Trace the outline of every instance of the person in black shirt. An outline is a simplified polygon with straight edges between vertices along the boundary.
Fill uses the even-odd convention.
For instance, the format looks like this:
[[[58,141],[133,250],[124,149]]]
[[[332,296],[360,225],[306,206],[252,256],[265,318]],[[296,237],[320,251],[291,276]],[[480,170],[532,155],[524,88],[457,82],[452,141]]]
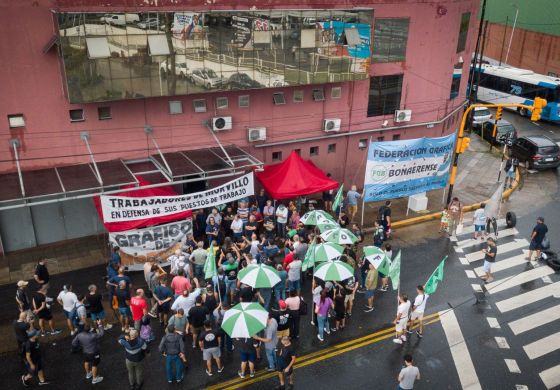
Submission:
[[[484,264],[483,268],[485,272],[485,276],[481,277],[486,283],[490,283],[494,280],[491,272],[491,265],[495,262],[497,251],[496,241],[492,238],[488,238],[487,241],[488,245],[487,248],[483,249],[484,257]]]
[[[293,370],[293,366],[296,360],[296,356],[294,348],[289,337],[285,336],[281,338],[281,347],[278,353],[277,359],[278,365],[278,375],[280,382],[280,388],[283,389],[286,383],[286,377],[289,384],[288,389],[293,389],[294,385]]]
[[[279,310],[272,310],[274,317],[278,323],[277,334],[279,338],[285,336],[290,336],[290,330],[292,318],[291,312],[287,310],[287,303],[283,300],[278,300]]]
[[[526,260],[532,260],[533,251],[536,251],[536,256],[535,260],[539,259],[541,254],[542,247],[542,243],[548,231],[547,225],[544,224],[544,217],[537,217],[537,223],[533,229],[531,236],[531,240],[529,248],[529,252]]]
[[[378,211],[378,220],[379,222],[383,227],[385,234],[385,240],[389,239],[389,238],[391,231],[391,206],[392,202],[389,200],[387,201],[386,201],[385,205],[380,207]]]
[[[28,296],[27,297],[26,289],[28,282],[23,280],[19,280],[17,284],[17,289],[15,298],[19,308],[20,312],[28,312],[28,314],[32,316],[31,307]]]
[[[207,318],[206,319],[212,321],[210,322],[214,322],[214,313],[215,309],[218,307],[218,294],[214,291],[213,287],[209,284],[206,288],[206,293],[204,301],[204,305],[208,310]]]
[[[29,382],[36,374],[39,380],[39,385],[45,385],[50,384],[45,379],[45,378],[41,356],[41,352],[38,340],[38,331],[34,330],[29,334],[29,338],[22,346],[24,357],[24,362],[28,372],[20,378],[25,387],[29,387]]]
[[[340,213],[338,220],[339,225],[343,228],[347,228],[350,222],[350,221],[344,210],[341,210]]]
[[[218,368],[217,372],[221,373],[224,367],[221,362],[221,353],[220,349],[221,337],[218,331],[212,329],[212,321],[204,321],[204,329],[200,335],[200,342],[199,340],[200,347],[203,352],[203,358],[206,362],[207,366],[206,372],[208,376],[212,376],[212,358],[216,359],[216,363]]]
[[[258,342],[252,338],[243,338],[239,339],[235,339],[238,341],[238,348],[240,352],[241,364],[240,371],[237,372],[240,378],[245,378],[245,373],[248,362],[248,366],[249,364],[250,377],[254,377],[255,373],[256,349]]]
[[[28,340],[28,336],[27,332],[31,327],[28,321],[27,313],[21,312],[19,315],[18,320],[14,321],[13,325],[16,338],[18,344],[18,348],[21,352],[22,345]]]
[[[206,317],[210,313],[207,307],[202,305],[202,296],[197,296],[195,301],[195,305],[189,310],[188,314],[189,328],[192,333],[193,339],[193,343],[192,345],[193,349],[197,347],[198,341],[198,337],[202,330]]]
[[[47,321],[50,327],[51,331],[49,332],[51,335],[55,335],[61,333],[61,330],[54,328],[54,323],[52,314],[50,308],[50,304],[47,300],[53,300],[46,296],[47,290],[46,286],[44,284],[33,296],[32,300],[33,306],[33,312],[39,319],[39,326],[41,330],[41,336],[45,336],[47,334],[45,330],[45,321]]]
[[[102,296],[97,291],[97,287],[93,284],[88,286],[88,290],[89,292],[86,296],[87,303],[88,303],[92,321],[101,320],[104,325],[104,330],[108,330],[112,328],[112,325],[107,323],[106,316],[102,302]]]
[[[129,321],[132,317],[132,314],[130,310],[129,305],[131,297],[130,295],[130,291],[127,287],[127,284],[125,280],[121,280],[118,284],[118,289],[114,292],[117,299],[119,315],[119,319],[121,323],[123,333],[127,328],[128,330]]]
[[[44,286],[48,288],[48,285],[50,280],[50,276],[47,267],[47,258],[43,258],[39,260],[37,265],[35,269],[34,276],[35,281],[39,284],[39,288],[43,287]]]

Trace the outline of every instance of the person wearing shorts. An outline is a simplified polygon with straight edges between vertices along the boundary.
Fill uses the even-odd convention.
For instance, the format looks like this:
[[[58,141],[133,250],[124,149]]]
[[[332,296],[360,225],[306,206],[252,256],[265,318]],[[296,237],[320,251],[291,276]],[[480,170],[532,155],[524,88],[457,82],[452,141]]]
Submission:
[[[289,384],[289,388],[294,388],[293,368],[296,358],[294,347],[291,343],[290,337],[281,337],[281,347],[279,351],[277,359],[278,363],[278,375],[280,383],[280,388],[284,388],[286,384],[286,378]]]
[[[117,297],[119,317],[121,324],[123,333],[128,327],[130,319],[132,318],[132,314],[130,309],[128,305],[129,305],[131,297],[130,292],[127,286],[125,280],[118,282],[118,288],[115,292],[115,296]]]
[[[483,249],[484,257],[484,264],[483,268],[485,275],[481,277],[487,283],[491,283],[494,279],[491,273],[491,267],[495,260],[497,252],[497,248],[495,240],[492,238],[487,238],[487,244],[488,244],[487,248]]]
[[[86,379],[92,379],[92,384],[100,383],[104,378],[98,375],[98,366],[100,362],[100,355],[99,342],[104,333],[102,321],[97,321],[97,332],[93,331],[88,324],[85,324],[82,331],[76,335],[72,342],[72,348],[81,348],[83,352],[84,362],[84,367],[86,374]]]
[[[406,294],[401,294],[399,297],[399,304],[396,317],[393,322],[395,325],[396,337],[392,342],[399,344],[403,344],[403,342],[407,340],[404,334],[408,321],[409,311],[411,304]]]
[[[218,374],[222,372],[224,368],[221,362],[221,353],[220,349],[221,337],[218,331],[212,329],[213,322],[208,320],[204,322],[204,329],[200,335],[199,340],[200,347],[203,353],[203,358],[206,362],[207,366],[206,372],[208,376],[212,376],[212,358],[216,361]]]
[[[255,375],[256,347],[259,342],[252,338],[243,338],[239,340],[238,347],[240,351],[241,365],[240,370],[237,372],[240,378],[244,379],[247,366],[249,366],[249,371],[250,377],[254,377]]]
[[[410,321],[407,333],[412,334],[413,333],[412,329],[413,329],[417,320],[420,328],[415,332],[421,339],[423,336],[423,318],[427,300],[430,296],[424,293],[424,287],[420,285],[416,288],[417,292],[417,296],[414,301],[412,305],[412,313],[411,311]]]
[[[378,280],[378,272],[374,266],[374,265],[368,262],[369,270],[366,276],[365,285],[366,290],[365,292],[365,296],[367,300],[367,303],[365,307],[364,312],[370,312],[374,310],[373,304],[374,300],[375,292]]]
[[[487,219],[485,209],[485,204],[481,203],[479,208],[475,212],[473,216],[473,222],[475,229],[473,238],[476,240],[479,236],[484,240],[484,236]]]

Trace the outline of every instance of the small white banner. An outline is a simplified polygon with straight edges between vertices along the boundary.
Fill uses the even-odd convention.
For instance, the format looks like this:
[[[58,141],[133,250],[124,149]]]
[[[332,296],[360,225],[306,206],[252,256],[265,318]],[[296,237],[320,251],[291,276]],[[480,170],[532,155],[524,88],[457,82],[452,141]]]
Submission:
[[[146,197],[141,198],[106,195],[100,196],[101,205],[103,213],[103,218],[105,223],[119,222],[144,219],[169,215],[194,209],[211,207],[215,206],[250,196],[254,194],[254,180],[252,172],[236,179],[214,188],[196,193],[183,195]]]

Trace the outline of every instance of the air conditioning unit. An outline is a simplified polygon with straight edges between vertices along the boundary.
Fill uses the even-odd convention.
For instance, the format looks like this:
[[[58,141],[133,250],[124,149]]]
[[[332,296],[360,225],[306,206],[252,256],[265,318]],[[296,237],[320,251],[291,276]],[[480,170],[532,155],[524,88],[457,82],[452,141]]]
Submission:
[[[338,132],[340,129],[341,123],[341,119],[336,118],[333,118],[329,119],[324,119],[323,124],[323,130],[326,132]]]
[[[213,117],[212,120],[212,129],[215,131],[231,130],[232,128],[232,117]]]
[[[397,122],[407,122],[411,121],[412,111],[413,110],[396,110],[395,112],[395,116],[394,121]]]
[[[255,128],[248,128],[248,142],[265,141],[266,139],[266,127],[257,127]]]

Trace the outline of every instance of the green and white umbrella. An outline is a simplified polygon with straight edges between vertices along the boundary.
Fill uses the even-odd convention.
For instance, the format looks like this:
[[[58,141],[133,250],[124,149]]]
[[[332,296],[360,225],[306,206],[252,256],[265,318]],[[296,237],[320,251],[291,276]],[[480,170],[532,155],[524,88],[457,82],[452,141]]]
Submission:
[[[350,278],[354,276],[354,269],[348,264],[344,262],[338,260],[334,260],[321,263],[316,267],[315,271],[314,276],[325,281],[341,281]]]
[[[387,258],[386,253],[381,249],[375,246],[367,246],[363,248],[364,258],[368,260],[372,264],[373,264],[376,269],[386,275],[389,269],[391,264],[391,260]]]
[[[327,242],[322,244],[313,245],[309,247],[308,251],[312,251],[309,255],[314,263],[323,262],[339,258],[342,254],[344,249],[340,245],[333,243]]]
[[[261,264],[257,265],[255,264],[251,264],[239,272],[238,277],[241,283],[248,285],[254,288],[271,288],[280,282],[280,278],[277,271],[272,267],[267,265]]]
[[[319,223],[316,225],[319,229],[321,233],[323,233],[328,230],[333,229],[340,228],[340,225],[337,223],[329,220],[329,221]]]
[[[253,302],[241,302],[225,312],[221,327],[231,338],[250,338],[266,327],[268,317],[268,313],[260,304]]]
[[[326,231],[321,234],[321,238],[323,238],[323,240],[341,245],[349,244],[353,244],[359,240],[350,230],[343,228],[340,227],[332,229]]]
[[[306,213],[300,218],[300,222],[306,225],[316,225],[320,223],[325,223],[330,221],[331,222],[336,223],[333,217],[328,213],[322,210],[314,210]]]

